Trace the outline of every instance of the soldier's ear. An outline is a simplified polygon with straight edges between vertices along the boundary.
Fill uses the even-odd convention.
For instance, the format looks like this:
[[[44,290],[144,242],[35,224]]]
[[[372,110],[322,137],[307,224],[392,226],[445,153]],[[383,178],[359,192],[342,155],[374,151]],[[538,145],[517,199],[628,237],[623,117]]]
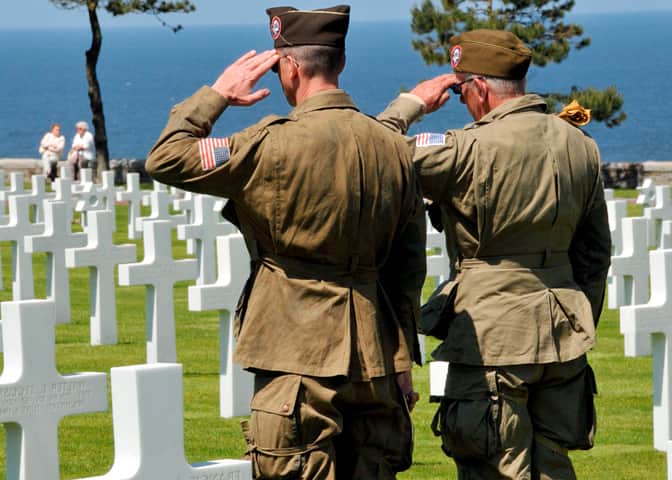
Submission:
[[[345,67],[346,63],[346,56],[345,51],[342,56],[338,70],[338,75],[340,75],[343,71]]]

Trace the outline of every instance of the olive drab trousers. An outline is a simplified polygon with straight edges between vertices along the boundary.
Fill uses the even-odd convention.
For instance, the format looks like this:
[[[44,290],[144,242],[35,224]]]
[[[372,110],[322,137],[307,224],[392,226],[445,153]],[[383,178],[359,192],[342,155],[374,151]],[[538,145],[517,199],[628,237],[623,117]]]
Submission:
[[[360,382],[353,382],[344,377],[320,378],[290,374],[258,373],[255,378],[255,392],[251,403],[252,413],[250,421],[241,423],[248,446],[245,457],[252,461],[254,479],[353,480],[381,480],[394,479],[397,472],[408,469],[411,465],[413,435],[410,416],[394,374]]]
[[[585,355],[569,362],[540,365],[521,365],[505,367],[487,367],[450,364],[444,398],[432,426],[436,434],[442,436],[442,449],[457,463],[459,480],[491,479],[541,480],[571,480],[576,478],[567,450],[592,448],[596,422],[593,397],[596,392],[594,377]]]

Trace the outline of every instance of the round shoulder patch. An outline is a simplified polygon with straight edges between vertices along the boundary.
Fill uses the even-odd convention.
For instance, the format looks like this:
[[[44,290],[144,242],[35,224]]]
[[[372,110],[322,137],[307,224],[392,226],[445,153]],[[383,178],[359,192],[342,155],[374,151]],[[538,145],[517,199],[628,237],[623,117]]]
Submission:
[[[450,55],[451,62],[451,66],[454,68],[458,66],[461,60],[462,52],[462,48],[459,44],[453,47],[453,48]]]
[[[271,35],[273,40],[275,40],[280,36],[282,28],[282,24],[281,19],[277,16],[276,16],[271,19],[270,25],[270,29]]]

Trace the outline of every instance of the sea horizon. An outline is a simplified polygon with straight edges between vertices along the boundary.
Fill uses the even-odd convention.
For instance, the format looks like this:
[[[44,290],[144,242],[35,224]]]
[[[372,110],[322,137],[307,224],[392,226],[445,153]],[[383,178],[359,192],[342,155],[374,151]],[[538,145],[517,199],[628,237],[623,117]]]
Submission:
[[[271,46],[266,24],[253,23],[209,26],[191,26],[175,35],[160,27],[108,27],[103,32],[103,45],[98,70],[104,105],[111,158],[144,158],[166,121],[171,107],[203,85],[211,84],[228,64],[249,49],[264,50]],[[528,75],[528,90],[532,92],[569,91],[571,86],[605,88],[614,84],[624,96],[624,110],[629,117],[621,126],[609,129],[595,121],[584,130],[598,141],[604,162],[672,161],[672,144],[667,127],[669,121],[660,99],[665,99],[672,77],[671,45],[665,42],[672,11],[654,12],[569,15],[568,21],[579,23],[592,41],[591,46],[571,53],[564,62],[543,68],[532,67]],[[0,58],[6,66],[0,72],[0,158],[38,158],[37,144],[52,122],[60,123],[69,145],[74,133],[74,122],[81,120],[91,123],[84,69],[84,52],[91,40],[87,25],[81,28],[57,27],[43,30],[17,29],[0,29]],[[400,91],[411,88],[419,81],[450,70],[446,67],[426,66],[411,46],[412,35],[409,20],[352,21],[347,47],[348,64],[342,78],[342,88],[348,91],[363,112],[374,115],[381,111]],[[282,115],[290,111],[273,75],[268,74],[258,86],[270,88],[272,93],[268,99],[251,108],[229,108],[217,122],[213,134],[221,137],[245,128],[271,113]],[[439,132],[460,128],[472,121],[463,105],[453,99],[441,110],[425,117],[411,132],[428,131]]]

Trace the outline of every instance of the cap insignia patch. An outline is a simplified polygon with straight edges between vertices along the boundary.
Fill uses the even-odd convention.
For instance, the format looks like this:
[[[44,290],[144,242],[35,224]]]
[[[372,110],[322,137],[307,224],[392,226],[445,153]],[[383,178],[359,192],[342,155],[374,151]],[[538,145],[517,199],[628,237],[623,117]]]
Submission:
[[[282,24],[281,19],[277,16],[276,16],[272,18],[270,25],[270,29],[273,41],[274,40],[276,40],[280,36],[282,28]]]
[[[459,45],[455,45],[457,46],[454,46],[451,52],[451,66],[454,68],[458,66],[461,60],[462,52],[462,47]]]

